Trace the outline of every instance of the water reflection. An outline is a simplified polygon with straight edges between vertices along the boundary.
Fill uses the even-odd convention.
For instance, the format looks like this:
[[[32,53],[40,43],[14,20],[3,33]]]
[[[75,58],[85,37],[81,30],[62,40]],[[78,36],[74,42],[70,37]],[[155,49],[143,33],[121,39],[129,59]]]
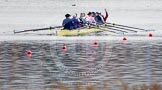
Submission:
[[[52,56],[54,56],[53,58],[57,60],[54,60],[56,64],[59,67],[65,70],[62,70],[65,72],[68,70],[68,72],[71,71],[76,71],[71,73],[71,74],[73,73],[78,74],[76,73],[80,74],[82,73],[78,73],[78,71],[81,72],[92,72],[92,68],[94,73],[95,72],[94,69],[99,65],[102,60],[104,56],[106,45],[106,44],[102,42],[99,46],[95,47],[94,48],[93,43],[92,41],[90,42],[86,41],[88,42],[75,43],[77,42],[71,43],[56,43],[56,45],[57,46],[53,47],[53,43],[51,47],[51,52]],[[60,49],[60,47],[65,44],[67,46],[67,50],[68,51],[64,52]],[[53,50],[56,48],[57,48],[57,50]],[[64,69],[68,69],[66,70]]]
[[[96,84],[101,88],[103,81],[108,81],[110,86],[114,86],[120,77],[125,80],[130,84],[137,82],[149,82],[153,81],[162,82],[161,75],[162,77],[162,60],[161,62],[162,54],[162,42],[158,41],[142,42],[144,41],[132,41],[124,43],[117,41],[98,41],[99,45],[96,47],[93,45],[94,41],[74,41],[70,42],[64,41],[16,41],[8,42],[4,41],[0,43],[0,85],[0,89],[5,90],[18,90],[16,89],[23,90],[21,89],[30,90],[44,90],[51,87],[55,87],[57,86],[51,82],[56,81],[60,81],[64,84],[70,87],[74,87],[78,83],[83,85],[92,84]],[[32,55],[30,58],[26,54],[26,50],[32,50]],[[67,46],[67,50],[65,53],[61,48],[62,44]]]

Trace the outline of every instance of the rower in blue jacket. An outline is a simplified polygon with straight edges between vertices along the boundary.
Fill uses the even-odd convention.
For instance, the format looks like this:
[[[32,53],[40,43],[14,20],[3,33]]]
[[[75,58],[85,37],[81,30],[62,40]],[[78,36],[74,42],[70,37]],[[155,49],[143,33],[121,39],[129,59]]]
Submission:
[[[69,29],[70,30],[74,29],[74,27],[71,17],[70,19],[71,15],[70,14],[66,14],[65,17],[66,17],[63,21],[62,25],[64,28],[65,29]]]

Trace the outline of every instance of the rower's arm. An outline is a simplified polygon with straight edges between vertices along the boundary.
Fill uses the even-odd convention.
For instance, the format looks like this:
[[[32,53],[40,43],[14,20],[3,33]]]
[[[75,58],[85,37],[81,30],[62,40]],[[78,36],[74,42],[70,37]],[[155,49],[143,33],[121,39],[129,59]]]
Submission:
[[[106,9],[105,10],[106,16],[104,18],[105,23],[108,17],[108,13]]]
[[[63,27],[65,24],[65,20],[63,20],[62,25]]]

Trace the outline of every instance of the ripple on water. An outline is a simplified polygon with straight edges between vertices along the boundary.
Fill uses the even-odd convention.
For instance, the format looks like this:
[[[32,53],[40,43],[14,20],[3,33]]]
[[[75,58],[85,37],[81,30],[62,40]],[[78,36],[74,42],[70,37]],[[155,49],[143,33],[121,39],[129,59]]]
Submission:
[[[13,88],[13,90],[20,89],[31,89],[38,88],[42,90],[53,85],[56,86],[51,82],[56,81],[60,81],[66,85],[72,87],[79,83],[84,85],[95,84],[99,85],[98,87],[102,86],[103,81],[109,81],[110,85],[115,86],[115,82],[119,81],[120,78],[126,81],[130,84],[134,84],[136,82],[143,82],[148,83],[152,81],[162,82],[161,75],[162,77],[162,60],[161,62],[162,54],[162,42],[158,41],[149,42],[137,41],[129,41],[125,43],[117,41],[99,41],[99,46],[95,47],[93,45],[93,41],[79,41],[67,42],[45,41],[15,41],[5,42],[1,41],[0,44],[0,73],[1,71],[0,78],[0,84],[1,84],[0,88]],[[65,44],[68,47],[66,52],[61,51],[61,46]],[[32,50],[32,56],[28,57],[26,54],[26,50]]]

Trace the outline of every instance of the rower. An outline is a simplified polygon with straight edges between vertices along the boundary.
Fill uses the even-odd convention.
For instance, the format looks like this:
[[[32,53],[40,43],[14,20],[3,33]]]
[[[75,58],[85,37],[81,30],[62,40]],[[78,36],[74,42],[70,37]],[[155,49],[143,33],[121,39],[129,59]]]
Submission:
[[[80,28],[79,27],[79,20],[78,22],[77,14],[75,14],[74,16],[73,14],[72,22],[74,26],[73,30],[74,29]]]
[[[95,20],[98,25],[101,25],[105,23],[104,19],[101,15],[101,13],[97,12],[96,13]]]
[[[91,12],[89,12],[86,17],[86,21],[88,22],[88,25],[96,26],[96,22],[93,16],[93,13]]]
[[[65,29],[71,30],[74,29],[74,26],[72,22],[72,19],[70,17],[72,16],[70,14],[66,14],[65,16],[65,20],[64,18],[62,25],[64,28]]]
[[[86,20],[85,13],[80,13],[79,22],[80,27],[82,27],[86,24],[87,24]]]

